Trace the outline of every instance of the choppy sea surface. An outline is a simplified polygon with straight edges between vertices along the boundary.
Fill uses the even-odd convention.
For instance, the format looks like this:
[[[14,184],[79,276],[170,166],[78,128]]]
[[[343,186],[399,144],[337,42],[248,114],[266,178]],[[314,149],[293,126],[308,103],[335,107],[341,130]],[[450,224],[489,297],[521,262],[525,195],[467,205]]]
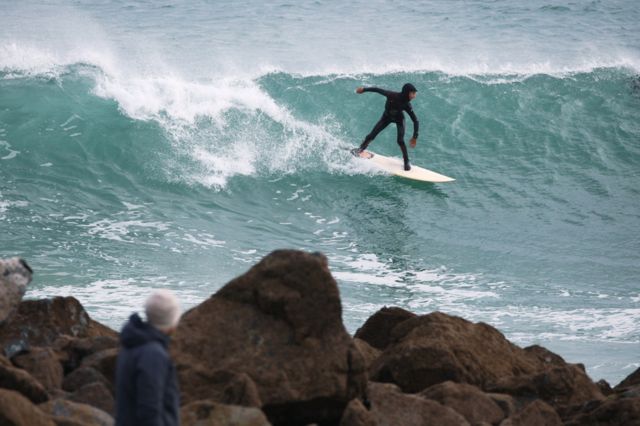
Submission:
[[[0,16],[0,257],[23,256],[37,272],[26,297],[76,296],[96,320],[118,329],[132,311],[138,310],[152,287],[167,287],[178,293],[185,309],[196,305],[275,248],[291,248],[324,252],[341,290],[344,322],[351,333],[382,306],[399,306],[417,313],[440,311],[491,324],[520,346],[541,344],[572,362],[583,362],[594,381],[604,377],[614,385],[640,366],[640,10],[636,1],[435,1],[400,4],[389,1],[113,1],[3,1]],[[380,116],[385,99],[373,93],[356,95],[353,90],[362,84],[397,90],[408,81],[420,90],[413,104],[422,126],[417,148],[410,151],[412,162],[456,178],[452,184],[423,184],[383,175],[343,149],[358,144]],[[399,157],[393,127],[373,141],[372,151]]]

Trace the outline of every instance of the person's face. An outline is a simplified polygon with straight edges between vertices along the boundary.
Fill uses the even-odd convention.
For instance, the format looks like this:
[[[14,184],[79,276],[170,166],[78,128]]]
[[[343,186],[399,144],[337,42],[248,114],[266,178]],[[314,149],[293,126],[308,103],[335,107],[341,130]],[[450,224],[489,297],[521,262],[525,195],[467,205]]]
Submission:
[[[412,100],[416,98],[417,94],[417,92],[409,92],[409,100]]]

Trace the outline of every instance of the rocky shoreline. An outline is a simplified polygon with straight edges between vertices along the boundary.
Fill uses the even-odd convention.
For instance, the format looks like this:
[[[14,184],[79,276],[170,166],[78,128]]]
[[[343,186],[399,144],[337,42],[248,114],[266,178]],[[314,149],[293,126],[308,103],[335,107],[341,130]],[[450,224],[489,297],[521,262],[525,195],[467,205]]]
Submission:
[[[540,346],[521,348],[511,343],[494,327],[438,312],[420,316],[397,307],[383,308],[370,317],[352,337],[342,324],[342,307],[338,288],[324,255],[282,249],[268,255],[243,275],[234,279],[204,302],[185,313],[170,348],[178,370],[181,390],[181,420],[184,425],[486,425],[640,425],[640,368],[612,389],[604,380],[594,384],[581,365],[566,363],[561,357]],[[32,273],[27,264],[17,259],[0,261],[0,425],[112,425],[114,412],[114,373],[118,350],[118,333],[91,319],[78,300],[72,297],[21,301]]]

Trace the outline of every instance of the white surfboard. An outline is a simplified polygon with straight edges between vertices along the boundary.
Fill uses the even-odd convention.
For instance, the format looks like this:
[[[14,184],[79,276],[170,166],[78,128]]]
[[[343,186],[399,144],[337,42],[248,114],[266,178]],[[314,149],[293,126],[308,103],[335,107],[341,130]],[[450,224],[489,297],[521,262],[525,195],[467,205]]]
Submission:
[[[365,151],[358,155],[354,153],[357,157],[371,162],[381,169],[389,173],[402,177],[419,181],[438,183],[455,181],[455,179],[435,172],[412,164],[411,166],[411,170],[405,172],[403,160],[399,158],[388,157],[369,151]]]

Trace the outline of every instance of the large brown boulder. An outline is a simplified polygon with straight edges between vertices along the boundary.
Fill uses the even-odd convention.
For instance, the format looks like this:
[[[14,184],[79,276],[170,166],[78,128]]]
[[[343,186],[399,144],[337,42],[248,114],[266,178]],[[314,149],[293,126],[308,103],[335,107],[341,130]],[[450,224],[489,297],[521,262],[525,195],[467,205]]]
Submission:
[[[371,346],[366,342],[358,338],[354,338],[353,341],[356,347],[360,352],[362,354],[367,371],[368,375],[371,367],[382,353],[382,351]]]
[[[117,360],[119,350],[117,347],[96,352],[84,358],[81,364],[81,368],[93,368],[98,371],[109,381],[111,389],[115,389],[115,387]]]
[[[542,365],[551,367],[555,366],[559,366],[561,367],[566,365],[566,361],[560,356],[539,345],[532,345],[524,348],[524,352],[528,355],[538,360]]]
[[[0,326],[14,314],[21,300],[32,277],[32,270],[24,260],[17,258],[0,259]]]
[[[493,393],[485,393],[502,409],[505,418],[509,417],[516,413],[523,404],[515,398],[510,395],[505,394]]]
[[[338,288],[328,268],[327,259],[322,255],[282,249],[268,255],[246,273],[230,282],[210,298],[184,315],[177,331],[172,351],[178,367],[183,399],[186,403],[214,396],[225,383],[212,383],[207,378],[215,371],[227,372],[230,378],[244,373],[255,385],[262,408],[272,423],[288,423],[338,422],[345,407],[350,400],[363,394],[366,374],[362,356],[353,343],[342,322],[342,311]]]
[[[463,416],[452,409],[443,405],[438,402],[415,395],[402,393],[397,386],[390,384],[369,382],[368,391],[368,398],[371,406],[370,411],[375,421],[378,426],[469,426],[470,424]]]
[[[54,399],[38,406],[43,412],[51,416],[57,424],[76,424],[86,426],[113,426],[115,422],[113,418],[105,412],[95,407],[85,404],[75,402],[63,399]]]
[[[581,365],[567,363],[559,356],[538,345],[523,349],[509,342],[498,330],[484,323],[473,323],[458,317],[436,312],[402,321],[392,328],[387,347],[371,368],[372,379],[384,382],[391,382],[400,386],[404,392],[418,392],[430,386],[446,381],[475,385],[486,391],[508,394],[531,399],[541,398],[560,411],[565,410],[570,406],[604,398],[598,387],[589,378]]]
[[[22,395],[14,391],[6,389],[0,389],[0,425],[7,426],[55,426],[54,422],[34,404]]]
[[[100,382],[95,382],[86,385],[80,388],[69,396],[69,400],[75,402],[89,405],[99,409],[115,417],[116,405],[115,400],[111,392],[105,384]]]
[[[359,399],[354,399],[349,402],[343,413],[339,426],[378,426],[372,414]]]
[[[63,335],[57,338],[52,346],[56,352],[60,361],[64,368],[66,374],[70,373],[80,366],[84,359],[96,353],[111,349],[117,350],[119,347],[119,343],[116,332],[112,334],[89,337],[78,338],[67,335]]]
[[[208,400],[193,402],[181,408],[181,424],[184,426],[270,426],[265,414],[257,408],[222,404]]]
[[[487,387],[493,392],[504,393],[516,396],[531,398],[540,398],[562,412],[573,405],[580,405],[593,400],[603,400],[604,398],[598,386],[591,381],[582,369],[575,365],[567,364],[568,365],[548,368],[533,374],[507,377],[500,379]]]
[[[63,368],[55,352],[50,348],[46,348],[32,347],[32,348],[13,357],[11,360],[13,364],[27,371],[43,385],[48,390],[60,389],[62,384],[63,376]]]
[[[29,399],[36,404],[48,400],[48,395],[43,385],[26,371],[20,368],[15,367],[4,357],[0,355],[0,388],[17,391]]]
[[[473,323],[459,317],[436,312],[405,320],[392,329],[390,339],[391,343],[374,364],[373,380],[396,383],[406,392],[418,392],[428,387],[448,380],[460,383],[467,383],[481,387],[505,377],[534,373],[541,366],[539,361],[533,357],[529,357],[522,349],[511,343],[496,329],[484,323]]]
[[[398,307],[387,307],[385,306],[369,318],[356,332],[354,337],[362,340],[366,342],[372,347],[381,350],[387,349],[392,340],[392,331],[394,327],[408,319],[414,318],[418,315]]]
[[[640,425],[640,397],[630,398],[623,398],[613,398],[583,410],[582,412],[565,420],[565,426],[597,426]]]
[[[0,344],[6,355],[10,357],[33,346],[47,347],[52,345],[62,335],[67,335],[75,337],[116,336],[116,332],[101,324],[91,319],[78,300],[72,297],[55,297],[51,299],[22,301],[16,312],[0,329]]]
[[[500,423],[500,426],[562,426],[563,424],[559,416],[552,407],[540,400],[535,400],[529,404],[522,410]]]
[[[469,423],[474,424],[484,422],[492,424],[496,424],[502,421],[506,416],[502,408],[488,395],[484,393],[478,388],[472,385],[464,384],[459,384],[448,381],[430,387],[420,393],[423,397],[434,400],[464,416]]]
[[[86,385],[94,383],[103,383],[108,389],[113,390],[113,386],[112,385],[101,372],[92,367],[80,367],[65,377],[62,383],[62,389],[68,392],[75,392]]]
[[[254,407],[262,407],[262,402],[256,385],[252,378],[246,373],[223,370],[207,371],[194,365],[191,369],[183,369],[180,375],[180,379],[182,394],[182,403],[189,403],[199,396],[202,398],[206,396],[210,399],[222,404],[247,406]]]
[[[640,367],[628,376],[613,389],[617,392],[623,391],[629,388],[633,387],[640,386]]]

